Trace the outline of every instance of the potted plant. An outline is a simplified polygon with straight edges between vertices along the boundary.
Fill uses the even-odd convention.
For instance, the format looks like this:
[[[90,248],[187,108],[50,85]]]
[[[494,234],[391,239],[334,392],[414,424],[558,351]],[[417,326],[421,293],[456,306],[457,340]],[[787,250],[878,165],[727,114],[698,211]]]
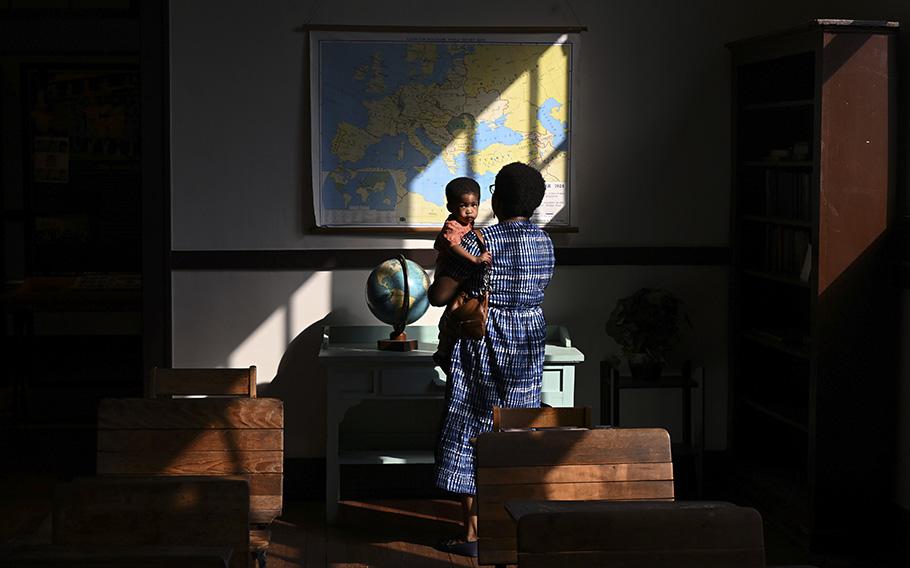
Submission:
[[[628,362],[632,377],[639,378],[658,379],[666,362],[665,357],[679,338],[680,324],[684,321],[690,325],[688,318],[683,309],[683,302],[668,291],[662,289],[642,288],[629,297],[619,299],[606,324],[606,331],[619,345]]]

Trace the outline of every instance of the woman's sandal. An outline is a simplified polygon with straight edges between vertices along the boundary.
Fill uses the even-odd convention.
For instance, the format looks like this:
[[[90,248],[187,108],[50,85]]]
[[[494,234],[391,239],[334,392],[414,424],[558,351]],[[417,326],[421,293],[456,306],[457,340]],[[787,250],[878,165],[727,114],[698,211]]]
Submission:
[[[453,538],[442,541],[435,548],[440,551],[467,557],[478,557],[478,541],[468,541]]]

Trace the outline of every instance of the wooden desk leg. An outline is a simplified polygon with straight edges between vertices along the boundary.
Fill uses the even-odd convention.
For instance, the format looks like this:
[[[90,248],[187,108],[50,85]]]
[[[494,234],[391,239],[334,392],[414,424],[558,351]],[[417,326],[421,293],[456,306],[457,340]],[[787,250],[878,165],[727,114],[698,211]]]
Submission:
[[[619,388],[619,372],[613,369],[610,374],[610,387],[612,398],[611,421],[611,425],[614,427],[620,427],[620,411]]]
[[[683,441],[686,445],[693,446],[692,431],[692,411],[691,407],[692,399],[692,388],[687,386],[682,389],[683,391]]]
[[[692,437],[692,388],[691,384],[692,378],[692,373],[691,362],[687,360],[683,364],[681,376],[687,385],[682,388],[683,406],[682,410],[683,430],[683,443],[694,449],[694,441]]]

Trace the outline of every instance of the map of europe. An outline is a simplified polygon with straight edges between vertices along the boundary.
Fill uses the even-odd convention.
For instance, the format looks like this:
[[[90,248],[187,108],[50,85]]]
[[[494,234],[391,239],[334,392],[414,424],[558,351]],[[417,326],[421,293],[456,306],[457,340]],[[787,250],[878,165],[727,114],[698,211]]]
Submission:
[[[318,94],[313,116],[319,123],[314,145],[319,164],[314,164],[317,221],[320,226],[440,226],[447,216],[444,188],[453,177],[469,176],[481,186],[481,209],[477,224],[491,221],[490,192],[497,171],[504,165],[518,160],[540,169],[547,185],[546,197],[534,220],[545,225],[568,225],[569,129],[572,43],[426,39],[322,39],[316,40]]]

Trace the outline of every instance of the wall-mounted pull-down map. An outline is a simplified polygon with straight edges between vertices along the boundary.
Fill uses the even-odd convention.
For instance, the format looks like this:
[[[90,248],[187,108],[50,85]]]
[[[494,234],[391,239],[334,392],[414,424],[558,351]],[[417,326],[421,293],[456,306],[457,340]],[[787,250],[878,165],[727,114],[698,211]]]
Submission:
[[[439,227],[446,217],[444,187],[453,177],[468,176],[476,179],[482,188],[480,225],[491,220],[489,187],[501,166],[518,160],[540,169],[547,184],[546,197],[534,220],[545,227],[570,227],[570,199],[572,187],[571,138],[573,63],[579,48],[576,34],[468,34],[351,32],[313,31],[311,35],[311,95],[314,204],[318,227]]]

